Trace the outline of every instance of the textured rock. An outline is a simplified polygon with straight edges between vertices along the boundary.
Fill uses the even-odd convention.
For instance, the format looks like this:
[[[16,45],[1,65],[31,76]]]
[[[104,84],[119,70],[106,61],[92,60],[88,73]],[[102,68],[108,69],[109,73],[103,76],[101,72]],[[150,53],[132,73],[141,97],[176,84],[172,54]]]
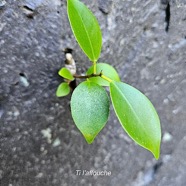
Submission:
[[[55,96],[55,90],[62,80],[56,72],[64,65],[64,55],[62,51],[67,47],[74,50],[74,58],[77,62],[78,72],[82,73],[90,65],[86,56],[82,53],[75,40],[70,29],[66,13],[66,1],[55,0],[23,1],[6,0],[6,4],[0,7],[0,117],[0,186],[50,186],[83,185],[129,186],[134,185],[184,185],[185,181],[185,167],[182,163],[186,154],[184,145],[186,129],[185,125],[186,117],[185,113],[186,107],[186,102],[184,98],[186,94],[186,37],[186,14],[184,1],[169,1],[169,7],[162,1],[139,0],[91,1],[84,1],[96,15],[100,23],[103,34],[103,47],[100,61],[105,61],[115,66],[119,73],[122,80],[136,87],[146,94],[153,102],[160,116],[163,135],[170,134],[172,139],[162,141],[161,156],[157,162],[150,153],[136,145],[126,135],[112,111],[110,120],[91,146],[87,144],[75,126],[72,120],[69,106],[70,96],[60,99]],[[112,172],[111,176],[76,176],[76,170],[106,170]],[[168,19],[169,25],[168,30],[166,30]],[[167,14],[168,9],[171,15]],[[33,12],[32,16],[28,15]]]
[[[185,156],[186,146],[186,138],[184,137],[178,144],[173,153],[171,157],[170,157],[167,159],[169,160],[164,162],[164,166],[162,166],[158,173],[159,174],[155,176],[155,179],[154,182],[150,185],[155,186],[159,186],[163,185],[168,186],[180,185],[185,185],[186,180],[185,178],[186,164]]]

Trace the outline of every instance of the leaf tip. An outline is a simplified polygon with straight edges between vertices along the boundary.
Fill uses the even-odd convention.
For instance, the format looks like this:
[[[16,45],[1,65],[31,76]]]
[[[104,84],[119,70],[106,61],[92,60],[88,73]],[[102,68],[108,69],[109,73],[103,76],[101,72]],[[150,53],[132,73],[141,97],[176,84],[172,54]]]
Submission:
[[[96,136],[90,135],[92,134],[88,134],[84,135],[83,133],[85,139],[88,144],[92,144]]]
[[[160,156],[160,142],[159,142],[156,148],[157,149],[155,149],[151,151],[154,156],[156,160],[158,160]]]

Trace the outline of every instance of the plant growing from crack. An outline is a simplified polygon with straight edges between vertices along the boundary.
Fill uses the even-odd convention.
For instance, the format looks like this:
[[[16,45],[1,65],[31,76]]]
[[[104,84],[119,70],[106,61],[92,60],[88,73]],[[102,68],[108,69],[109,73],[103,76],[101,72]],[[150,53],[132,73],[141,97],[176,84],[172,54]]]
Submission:
[[[97,20],[93,14],[83,3],[78,0],[67,0],[67,8],[68,16],[73,33],[78,43],[83,51],[92,63],[92,66],[87,70],[86,75],[82,76],[76,74],[75,63],[70,53],[66,53],[66,59],[71,63],[66,65],[66,68],[62,68],[59,72],[59,75],[65,78],[66,82],[61,83],[57,89],[56,94],[58,97],[67,96],[70,92],[70,83],[76,78],[84,78],[85,80],[76,87],[72,94],[71,101],[71,109],[72,117],[77,127],[83,135],[87,143],[91,144],[95,138],[105,125],[109,116],[109,109],[110,103],[108,95],[106,91],[103,87],[108,86],[110,90],[110,96],[116,115],[127,134],[138,144],[151,152],[157,160],[160,154],[161,130],[159,118],[155,109],[147,97],[137,89],[125,83],[121,82],[117,72],[113,67],[105,63],[98,63],[102,45],[102,34]]]

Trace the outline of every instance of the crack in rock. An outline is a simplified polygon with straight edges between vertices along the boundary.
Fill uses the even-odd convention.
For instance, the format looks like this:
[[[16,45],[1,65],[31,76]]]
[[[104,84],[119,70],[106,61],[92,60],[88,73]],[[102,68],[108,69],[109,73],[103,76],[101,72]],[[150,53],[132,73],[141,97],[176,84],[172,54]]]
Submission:
[[[168,32],[169,31],[170,21],[171,16],[170,5],[168,1],[165,11],[165,20],[166,24],[165,31]]]

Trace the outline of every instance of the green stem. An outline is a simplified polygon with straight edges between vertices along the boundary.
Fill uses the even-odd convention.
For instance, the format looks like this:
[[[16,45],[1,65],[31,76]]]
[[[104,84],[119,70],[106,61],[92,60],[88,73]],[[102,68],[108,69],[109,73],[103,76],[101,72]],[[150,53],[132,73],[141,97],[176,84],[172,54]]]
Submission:
[[[93,64],[93,73],[96,74],[96,61],[94,61]]]
[[[113,81],[111,79],[107,77],[102,74],[101,75],[100,77],[111,83]]]

